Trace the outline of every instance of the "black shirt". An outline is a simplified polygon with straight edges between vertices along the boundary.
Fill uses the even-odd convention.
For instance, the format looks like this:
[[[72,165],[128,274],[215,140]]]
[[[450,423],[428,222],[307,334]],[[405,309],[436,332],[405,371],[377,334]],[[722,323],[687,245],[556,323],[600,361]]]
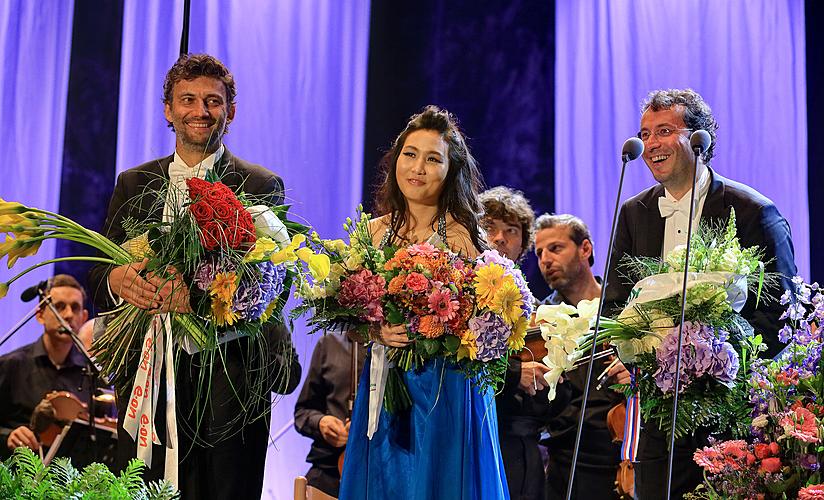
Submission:
[[[307,476],[310,485],[320,489],[330,495],[337,496],[340,478],[336,463],[343,449],[333,447],[324,440],[319,429],[319,422],[324,415],[332,415],[344,422],[351,417],[349,407],[349,399],[351,395],[351,356],[352,342],[342,333],[327,333],[319,340],[313,352],[308,373],[295,408],[295,428],[301,434],[313,439],[313,443],[306,460],[313,465]],[[365,346],[358,344],[358,375],[362,371],[367,350]]]
[[[85,403],[89,403],[89,380],[85,373],[85,359],[73,344],[63,366],[56,367],[47,355],[42,336],[36,341],[0,357],[0,456],[7,457],[10,453],[7,444],[8,437],[13,430],[22,425],[29,425],[33,410],[50,391],[68,391],[74,394]]]

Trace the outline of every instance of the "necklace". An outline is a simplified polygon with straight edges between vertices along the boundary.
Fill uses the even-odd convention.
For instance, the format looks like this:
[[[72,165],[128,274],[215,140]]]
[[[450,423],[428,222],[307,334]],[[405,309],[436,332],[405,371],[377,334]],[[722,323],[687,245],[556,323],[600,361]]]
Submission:
[[[397,212],[393,212],[389,226],[380,242],[379,247],[382,248],[390,244],[394,239],[397,236],[401,239],[408,241],[406,238],[402,238],[394,233],[394,228],[397,222],[398,214]],[[446,220],[445,213],[439,216],[437,223],[437,228],[436,232],[444,244],[447,242],[446,233]]]

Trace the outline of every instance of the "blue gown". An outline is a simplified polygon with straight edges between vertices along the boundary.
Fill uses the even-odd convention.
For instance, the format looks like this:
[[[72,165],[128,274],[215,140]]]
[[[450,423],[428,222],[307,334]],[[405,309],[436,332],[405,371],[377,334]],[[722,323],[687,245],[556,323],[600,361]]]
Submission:
[[[420,371],[412,371],[402,374],[412,399],[412,409],[400,415],[392,415],[382,408],[378,428],[372,440],[367,439],[370,355],[366,361],[358,389],[346,451],[346,459],[339,498],[343,500],[481,500],[509,499],[499,445],[494,395],[490,389],[482,393],[458,369],[441,359],[429,361]]]

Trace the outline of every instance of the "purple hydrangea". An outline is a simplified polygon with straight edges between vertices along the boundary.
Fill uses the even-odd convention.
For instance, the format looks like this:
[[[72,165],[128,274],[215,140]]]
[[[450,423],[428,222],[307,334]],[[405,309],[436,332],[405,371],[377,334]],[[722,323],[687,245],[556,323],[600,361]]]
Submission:
[[[706,375],[727,386],[733,383],[738,373],[739,365],[738,354],[727,340],[728,335],[725,331],[695,322],[684,322],[680,372],[680,390],[684,390],[694,380]],[[656,352],[658,368],[653,375],[657,386],[665,393],[673,391],[675,382],[675,366],[677,361],[678,327],[676,326],[669,331]]]
[[[508,270],[513,269],[515,265],[513,261],[506,257],[501,255],[497,250],[491,249],[493,250],[487,250],[485,251],[477,257],[477,262],[485,264],[494,263],[500,265]]]
[[[207,291],[217,274],[236,271],[236,265],[227,259],[223,259],[213,256],[206,258],[200,262],[195,270],[193,281],[201,291]]]
[[[477,359],[483,362],[486,362],[503,357],[507,349],[507,341],[512,332],[510,328],[505,324],[503,318],[490,312],[486,312],[469,320],[468,324],[471,331],[476,335],[477,355]]]
[[[268,261],[255,264],[256,269],[242,279],[234,298],[233,305],[233,310],[239,314],[243,320],[252,321],[260,319],[270,303],[282,293],[286,274],[285,264],[276,265]]]

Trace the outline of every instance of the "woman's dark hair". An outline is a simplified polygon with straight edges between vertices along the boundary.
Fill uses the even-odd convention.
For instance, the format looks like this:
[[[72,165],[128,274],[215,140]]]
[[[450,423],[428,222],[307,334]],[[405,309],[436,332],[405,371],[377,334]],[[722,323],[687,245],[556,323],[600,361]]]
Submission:
[[[412,116],[404,129],[395,140],[391,148],[384,156],[381,162],[384,178],[376,196],[376,205],[381,216],[388,213],[396,214],[391,223],[392,234],[396,235],[409,216],[407,203],[400,189],[396,175],[396,165],[407,138],[411,133],[421,130],[429,130],[439,133],[448,146],[448,170],[444,182],[444,187],[439,197],[437,218],[448,213],[460,224],[466,228],[475,247],[481,251],[489,247],[481,237],[479,226],[482,209],[478,197],[482,187],[481,179],[477,164],[466,144],[465,137],[459,129],[454,116],[447,111],[430,104],[419,113]]]

